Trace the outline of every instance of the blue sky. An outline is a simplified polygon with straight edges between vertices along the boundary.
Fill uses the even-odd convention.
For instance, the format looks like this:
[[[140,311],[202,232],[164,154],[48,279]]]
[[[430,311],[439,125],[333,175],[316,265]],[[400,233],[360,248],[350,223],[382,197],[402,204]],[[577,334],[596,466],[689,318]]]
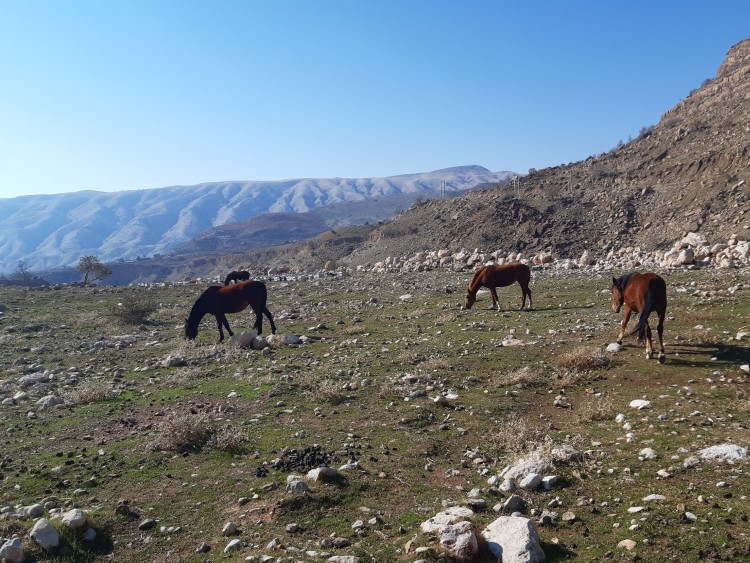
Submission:
[[[518,172],[580,160],[610,149],[644,127],[657,123],[663,113],[714,74],[730,46],[750,36],[750,3],[744,0],[702,1],[542,1],[341,0],[195,1],[185,0],[0,0],[0,197],[92,189],[105,191],[149,188],[225,180],[267,180],[304,177],[357,177],[386,176],[470,164]]]

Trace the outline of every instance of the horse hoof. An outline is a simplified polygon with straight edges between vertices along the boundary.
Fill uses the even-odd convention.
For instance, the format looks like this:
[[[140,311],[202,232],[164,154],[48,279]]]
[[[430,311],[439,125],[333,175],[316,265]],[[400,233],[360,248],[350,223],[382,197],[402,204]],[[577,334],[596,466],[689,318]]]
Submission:
[[[646,354],[646,359],[652,359],[652,353],[648,352]]]
[[[664,364],[666,360],[666,356],[664,354],[660,353],[658,357],[658,359],[659,363]]]

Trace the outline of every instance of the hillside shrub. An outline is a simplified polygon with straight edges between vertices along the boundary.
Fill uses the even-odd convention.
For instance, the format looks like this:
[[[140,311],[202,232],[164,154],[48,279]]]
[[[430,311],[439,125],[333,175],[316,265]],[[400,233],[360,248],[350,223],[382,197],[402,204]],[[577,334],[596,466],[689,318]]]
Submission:
[[[152,314],[158,309],[158,304],[151,299],[146,297],[133,295],[125,295],[122,300],[114,305],[110,313],[115,320],[125,325],[135,326],[143,324],[147,322]]]

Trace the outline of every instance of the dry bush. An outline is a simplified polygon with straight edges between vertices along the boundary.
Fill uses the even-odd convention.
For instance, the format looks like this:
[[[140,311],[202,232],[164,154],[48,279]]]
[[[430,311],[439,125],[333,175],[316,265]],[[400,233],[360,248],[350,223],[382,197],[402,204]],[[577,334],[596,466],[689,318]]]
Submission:
[[[509,456],[517,455],[535,449],[542,434],[540,429],[531,425],[528,420],[517,413],[512,413],[499,422],[495,431],[490,436],[490,443],[495,450],[502,452]]]
[[[158,304],[150,297],[144,296],[142,293],[136,294],[129,293],[124,295],[121,301],[113,306],[109,314],[116,320],[122,324],[130,326],[137,326],[146,323],[158,308]]]
[[[215,423],[210,416],[204,413],[194,414],[180,414],[174,413],[167,416],[162,423],[152,444],[151,449],[183,452],[200,450],[214,439],[217,433]]]
[[[215,448],[230,453],[236,453],[242,450],[244,446],[250,442],[250,439],[248,435],[240,430],[230,426],[219,428],[214,437],[214,444]]]
[[[446,359],[438,357],[430,357],[420,366],[423,370],[427,371],[446,370],[450,369],[451,365]]]
[[[108,400],[114,396],[114,392],[110,385],[103,381],[86,381],[73,390],[65,394],[65,403],[69,402],[75,405],[82,405],[94,402]]]
[[[597,397],[594,396],[583,402],[582,406],[578,411],[579,420],[593,422],[611,420],[615,417],[615,410],[612,401],[608,396],[601,395]]]
[[[535,370],[530,367],[526,366],[506,374],[499,374],[492,378],[495,385],[532,385],[541,382],[547,378],[542,375],[540,370]]]
[[[346,327],[343,332],[351,336],[365,334],[367,331],[365,326],[361,324],[351,325]]]
[[[311,389],[313,397],[319,401],[325,402],[334,405],[342,404],[348,400],[348,393],[342,389],[342,382],[329,379],[324,379],[314,385]]]
[[[564,353],[556,358],[556,364],[560,367],[572,370],[581,371],[600,369],[608,366],[611,361],[609,357],[602,353],[599,349],[587,347],[579,347],[571,351]]]

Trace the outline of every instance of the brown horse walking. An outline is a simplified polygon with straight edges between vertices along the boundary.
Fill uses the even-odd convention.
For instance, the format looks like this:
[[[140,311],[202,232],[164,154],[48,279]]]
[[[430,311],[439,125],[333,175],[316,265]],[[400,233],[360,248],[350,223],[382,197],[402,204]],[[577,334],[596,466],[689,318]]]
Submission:
[[[260,335],[262,331],[262,317],[264,313],[271,325],[272,334],[276,334],[276,328],[272,315],[266,306],[267,292],[265,284],[259,281],[249,280],[225,286],[209,286],[196,301],[185,323],[185,337],[191,340],[197,336],[200,322],[207,313],[215,316],[220,337],[219,342],[223,341],[224,337],[222,326],[226,328],[230,336],[234,335],[225,316],[228,313],[238,313],[250,306],[256,314],[256,321],[254,326]]]
[[[522,290],[522,300],[521,309],[524,308],[527,295],[529,300],[529,308],[532,309],[532,299],[529,284],[531,272],[528,266],[518,262],[501,265],[491,265],[480,267],[474,274],[468,287],[465,307],[470,310],[476,299],[476,295],[480,287],[486,287],[490,290],[493,301],[492,308],[500,309],[499,299],[496,291],[496,287],[505,287],[518,282]]]
[[[619,312],[621,307],[625,305],[624,316],[620,326],[617,342],[621,345],[627,323],[632,313],[636,313],[640,316],[638,322],[631,334],[637,334],[639,341],[646,340],[646,358],[650,360],[653,356],[653,347],[652,332],[647,319],[653,310],[658,316],[657,334],[659,338],[660,350],[658,357],[660,364],[665,362],[665,351],[663,343],[663,326],[667,305],[666,284],[663,278],[653,273],[641,274],[637,272],[631,274],[623,275],[619,279],[613,278],[613,284],[611,288],[612,298],[612,307],[615,312]]]

